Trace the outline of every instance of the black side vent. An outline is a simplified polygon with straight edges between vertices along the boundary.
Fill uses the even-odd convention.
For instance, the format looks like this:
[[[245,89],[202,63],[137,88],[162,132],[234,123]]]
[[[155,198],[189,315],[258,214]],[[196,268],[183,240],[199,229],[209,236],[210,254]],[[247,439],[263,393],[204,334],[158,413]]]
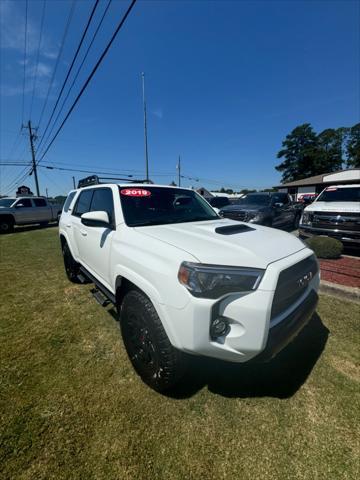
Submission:
[[[231,235],[239,233],[241,233],[249,231],[253,231],[254,229],[244,224],[241,224],[237,225],[231,225],[219,227],[218,226],[215,230],[216,233],[223,235]]]

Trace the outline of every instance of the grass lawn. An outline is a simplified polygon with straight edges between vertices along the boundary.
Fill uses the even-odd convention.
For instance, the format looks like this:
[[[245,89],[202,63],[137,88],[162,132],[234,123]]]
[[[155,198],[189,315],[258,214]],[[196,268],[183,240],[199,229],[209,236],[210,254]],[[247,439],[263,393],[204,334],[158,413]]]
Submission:
[[[100,307],[91,296],[89,285],[74,285],[68,282],[64,274],[56,227],[44,229],[26,230],[0,238],[0,279],[0,479],[122,479],[352,479],[359,478],[359,333],[360,307],[356,304],[322,296],[317,314],[303,333],[271,363],[263,365],[234,365],[196,358],[183,387],[169,396],[162,396],[152,391],[139,380],[128,361],[113,312]]]

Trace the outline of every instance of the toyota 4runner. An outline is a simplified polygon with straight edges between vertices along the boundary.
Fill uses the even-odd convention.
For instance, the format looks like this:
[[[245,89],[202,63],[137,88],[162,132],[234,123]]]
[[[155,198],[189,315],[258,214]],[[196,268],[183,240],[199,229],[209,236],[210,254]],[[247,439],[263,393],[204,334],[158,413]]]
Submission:
[[[142,184],[101,184],[96,176],[79,181],[79,188],[70,192],[64,206],[60,221],[60,237],[66,272],[70,281],[83,282],[85,278],[94,283],[99,292],[117,307],[124,345],[136,371],[146,383],[156,390],[163,391],[175,385],[182,376],[188,357],[187,353],[212,357],[232,362],[246,362],[254,358],[263,361],[273,357],[292,340],[310,319],[316,307],[319,282],[319,267],[312,251],[293,235],[267,227],[221,218],[205,200],[193,190],[181,188]]]

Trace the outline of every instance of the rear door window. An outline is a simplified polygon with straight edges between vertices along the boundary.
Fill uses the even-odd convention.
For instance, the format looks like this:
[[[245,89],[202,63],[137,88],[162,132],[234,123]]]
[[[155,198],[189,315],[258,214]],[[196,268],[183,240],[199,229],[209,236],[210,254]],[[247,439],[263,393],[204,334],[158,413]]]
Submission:
[[[73,213],[73,215],[80,217],[81,217],[81,215],[89,211],[90,211],[90,207],[94,189],[89,189],[81,192],[78,199],[75,207]]]
[[[108,213],[109,219],[112,224],[114,217],[114,211],[113,194],[111,188],[98,188],[94,190],[94,194],[92,199],[90,211],[104,211]]]
[[[36,207],[46,207],[47,205],[45,199],[40,198],[36,198],[32,200],[34,201]]]

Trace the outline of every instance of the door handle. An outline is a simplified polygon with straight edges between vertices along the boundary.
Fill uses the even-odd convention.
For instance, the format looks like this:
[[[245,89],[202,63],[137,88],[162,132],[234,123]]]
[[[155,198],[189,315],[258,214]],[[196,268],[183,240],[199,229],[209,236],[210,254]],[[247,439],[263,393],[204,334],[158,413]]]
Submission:
[[[81,235],[83,236],[87,236],[87,232],[83,230],[80,230]]]
[[[67,229],[68,228],[71,228],[71,224],[66,224]]]

